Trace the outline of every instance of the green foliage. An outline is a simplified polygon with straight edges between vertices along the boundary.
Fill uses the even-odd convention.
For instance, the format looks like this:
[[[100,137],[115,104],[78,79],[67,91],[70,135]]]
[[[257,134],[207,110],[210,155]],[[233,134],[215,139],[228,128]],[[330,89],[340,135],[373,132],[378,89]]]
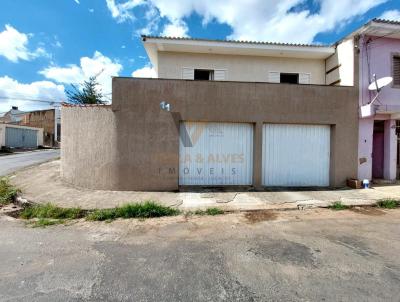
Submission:
[[[95,220],[99,221],[112,220],[118,218],[147,218],[167,216],[173,216],[177,215],[181,212],[177,209],[160,205],[150,201],[143,203],[129,203],[116,208],[108,209],[103,209],[95,210],[91,212],[87,215],[87,220]]]
[[[45,227],[59,224],[63,224],[65,222],[64,220],[54,219],[41,218],[35,221],[30,222],[28,225],[34,228],[40,227],[44,228]]]
[[[1,178],[0,181],[0,203],[1,205],[5,205],[13,202],[15,198],[19,191],[19,190],[10,184],[8,179],[6,178]]]
[[[399,200],[391,199],[382,199],[377,202],[377,206],[383,208],[392,209],[396,208],[400,205],[400,201]]]
[[[212,216],[224,214],[224,211],[218,208],[209,208],[205,210],[197,210],[193,213],[196,215],[210,215]]]
[[[41,219],[76,219],[81,218],[85,216],[85,212],[78,208],[63,208],[55,206],[49,203],[45,204],[35,205],[34,206],[26,208],[21,212],[20,217],[26,219],[38,218]]]
[[[334,202],[331,206],[329,206],[330,209],[337,210],[344,210],[349,208],[348,206],[344,205],[339,201]]]
[[[101,89],[98,88],[99,84],[97,81],[97,76],[88,78],[90,80],[85,81],[79,86],[71,84],[72,89],[65,91],[69,102],[76,104],[103,104],[107,103],[103,100],[104,95],[102,94]]]

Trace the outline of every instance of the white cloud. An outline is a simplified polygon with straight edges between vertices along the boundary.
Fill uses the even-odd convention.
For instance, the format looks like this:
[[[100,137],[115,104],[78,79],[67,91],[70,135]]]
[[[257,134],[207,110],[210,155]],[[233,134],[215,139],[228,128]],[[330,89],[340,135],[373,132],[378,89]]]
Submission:
[[[121,22],[134,19],[134,17],[131,11],[131,9],[143,4],[146,1],[142,0],[129,0],[123,3],[118,3],[117,4],[115,0],[106,0],[107,6],[111,13],[113,18],[117,19],[118,22]]]
[[[385,12],[378,18],[380,19],[396,21],[400,21],[400,10],[390,10]]]
[[[8,99],[0,98],[0,112],[6,112],[13,106],[18,106],[20,110],[25,111],[53,107],[49,104],[38,102],[34,102],[28,101],[25,99],[46,100],[57,102],[65,101],[64,86],[55,84],[54,82],[48,81],[38,81],[27,84],[21,83],[7,76],[0,77],[0,96],[12,98],[14,99]]]
[[[92,58],[86,57],[82,57],[80,60],[80,66],[73,64],[65,67],[51,66],[38,72],[43,75],[48,79],[54,80],[59,83],[70,84],[78,84],[92,76],[98,75],[97,79],[102,89],[103,93],[111,93],[111,76],[118,76],[123,67],[117,61],[113,61],[96,50]]]
[[[79,0],[78,0],[74,0],[79,6],[80,2]]]
[[[93,8],[89,8],[91,9],[88,9],[90,13],[94,13],[94,9]]]
[[[16,63],[20,60],[24,60],[28,61],[41,56],[50,57],[43,47],[38,47],[34,52],[28,49],[29,38],[33,35],[20,32],[10,25],[6,24],[4,32],[0,32],[0,56],[3,56],[12,62]]]
[[[136,70],[132,73],[132,77],[145,78],[156,78],[157,76],[155,69],[150,66],[146,66],[144,67]]]
[[[114,17],[121,21],[125,18],[118,19],[118,16],[127,15],[134,17],[132,8],[136,7],[139,3],[145,5],[149,10],[156,9],[158,13],[156,17],[159,23],[163,17],[168,21],[164,29],[164,33],[174,33],[187,34],[185,19],[194,13],[201,16],[204,24],[213,21],[229,25],[232,29],[232,35],[228,38],[243,40],[258,40],[284,42],[295,42],[308,43],[312,42],[318,33],[336,30],[353,19],[364,14],[374,7],[389,0],[320,0],[312,1],[314,6],[318,6],[316,13],[307,8],[305,0],[200,0],[148,0],[143,4],[143,1],[125,0],[119,7],[125,6],[125,10],[117,9],[119,14],[113,13]],[[106,0],[110,2],[115,4],[114,0]]]
[[[188,28],[186,24],[182,21],[178,20],[177,21],[173,21],[172,23],[166,25],[162,33],[163,36],[174,37],[187,37],[188,35]]]

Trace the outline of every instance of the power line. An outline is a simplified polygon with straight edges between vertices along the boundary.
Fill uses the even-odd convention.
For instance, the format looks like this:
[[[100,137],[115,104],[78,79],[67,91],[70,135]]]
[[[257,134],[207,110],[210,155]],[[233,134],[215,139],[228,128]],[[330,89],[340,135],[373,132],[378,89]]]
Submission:
[[[38,102],[53,104],[60,104],[63,102],[55,101],[46,100],[34,99],[27,98],[21,97],[23,98],[17,97],[12,97],[0,96],[0,99],[13,100],[21,101]]]

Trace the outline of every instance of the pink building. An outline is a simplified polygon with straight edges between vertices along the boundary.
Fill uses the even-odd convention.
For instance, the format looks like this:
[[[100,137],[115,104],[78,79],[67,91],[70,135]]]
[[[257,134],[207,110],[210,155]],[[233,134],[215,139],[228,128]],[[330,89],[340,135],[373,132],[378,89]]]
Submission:
[[[359,100],[360,106],[369,104],[376,95],[376,91],[369,91],[368,87],[373,80],[374,73],[377,79],[384,77],[393,77],[393,82],[381,90],[378,98],[374,103],[372,117],[360,118],[359,127],[359,162],[358,175],[359,179],[377,179],[394,180],[398,178],[397,167],[399,162],[398,155],[398,129],[396,121],[400,119],[400,22],[375,19],[358,30],[355,36],[355,45],[359,52]]]

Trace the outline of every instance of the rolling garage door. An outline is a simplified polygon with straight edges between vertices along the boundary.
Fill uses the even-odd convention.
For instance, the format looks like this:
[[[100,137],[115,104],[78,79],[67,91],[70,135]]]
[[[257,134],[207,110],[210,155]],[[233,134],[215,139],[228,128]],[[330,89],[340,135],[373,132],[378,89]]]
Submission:
[[[298,125],[276,124],[264,124],[263,129],[263,186],[329,186],[330,146],[330,126],[324,125]]]
[[[7,147],[16,148],[36,148],[38,147],[37,140],[38,131],[36,130],[22,128],[10,127],[6,127],[6,142],[5,142]]]
[[[242,123],[215,123],[193,122],[182,122],[180,125],[180,144],[179,185],[200,185],[209,186],[232,185],[252,185],[253,148],[253,128],[252,124]]]

